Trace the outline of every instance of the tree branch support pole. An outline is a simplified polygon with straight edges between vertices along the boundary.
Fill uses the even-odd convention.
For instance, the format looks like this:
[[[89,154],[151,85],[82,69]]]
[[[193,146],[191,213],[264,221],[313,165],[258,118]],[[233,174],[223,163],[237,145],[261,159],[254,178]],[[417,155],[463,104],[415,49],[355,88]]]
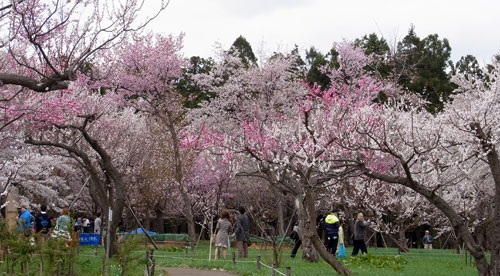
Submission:
[[[111,239],[111,226],[113,213],[112,209],[110,204],[110,206],[108,212],[107,232],[106,239],[106,247],[105,266],[105,271],[104,275],[107,276],[109,276],[109,266]]]
[[[212,242],[215,242],[212,240],[213,232],[213,213],[212,215],[209,222],[210,224],[210,229],[209,233],[210,231],[209,238],[209,256],[208,261],[211,262],[212,246]]]
[[[140,221],[131,207],[130,202],[127,198],[127,206],[131,212],[134,218],[139,225],[143,230],[143,231],[148,239],[154,247],[154,248],[158,250],[158,247],[149,234]]]

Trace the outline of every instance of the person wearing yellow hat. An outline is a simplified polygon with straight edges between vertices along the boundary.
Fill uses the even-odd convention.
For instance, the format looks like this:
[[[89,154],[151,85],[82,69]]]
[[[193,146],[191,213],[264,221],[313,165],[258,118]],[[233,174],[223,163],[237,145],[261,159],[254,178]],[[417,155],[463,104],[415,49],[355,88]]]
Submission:
[[[325,246],[330,253],[334,255],[337,249],[338,242],[339,238],[339,230],[340,224],[339,220],[337,216],[337,212],[336,210],[332,210],[327,216],[325,220],[326,235]]]

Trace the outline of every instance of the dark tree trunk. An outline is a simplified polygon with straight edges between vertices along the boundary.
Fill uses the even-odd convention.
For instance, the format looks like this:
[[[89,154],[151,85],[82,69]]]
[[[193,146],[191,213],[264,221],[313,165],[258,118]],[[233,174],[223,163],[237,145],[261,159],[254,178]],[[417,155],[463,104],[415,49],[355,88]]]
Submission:
[[[306,210],[303,202],[303,198],[299,196],[296,198],[298,211],[299,227],[299,233],[302,243],[302,252],[303,250],[302,259],[311,262],[318,262],[319,260],[318,254],[312,243],[311,238],[305,234],[305,230],[307,227],[307,219]]]
[[[166,116],[160,116],[163,122],[167,127],[172,140],[173,151],[174,155],[175,177],[184,205],[183,212],[184,217],[187,219],[188,234],[191,240],[191,249],[194,254],[196,245],[195,217],[192,208],[192,204],[191,199],[184,185],[184,166],[181,154],[180,143],[177,131],[177,119],[173,113],[167,110],[165,112]]]
[[[304,204],[306,208],[307,219],[306,222],[305,236],[310,238],[315,248],[321,257],[337,272],[342,275],[350,275],[353,273],[351,271],[336,259],[336,257],[329,253],[320,238],[316,230],[316,213],[315,204],[314,193],[311,188],[305,187],[305,200]]]
[[[365,168],[362,168],[364,174],[369,177],[381,180],[390,183],[396,183],[410,188],[426,198],[435,206],[446,215],[457,234],[462,238],[471,254],[474,258],[479,276],[488,276],[499,275],[497,274],[490,274],[490,268],[483,248],[476,243],[471,233],[463,220],[448,203],[431,190],[413,179],[408,165],[402,160],[402,165],[406,173],[406,177],[392,176],[373,172]],[[493,259],[493,252],[492,250],[492,261]]]
[[[395,243],[398,248],[399,251],[402,252],[409,252],[408,245],[407,247],[406,239],[404,235],[404,231],[401,235],[401,230],[398,234],[398,237],[396,237],[392,234],[388,233],[387,236]]]

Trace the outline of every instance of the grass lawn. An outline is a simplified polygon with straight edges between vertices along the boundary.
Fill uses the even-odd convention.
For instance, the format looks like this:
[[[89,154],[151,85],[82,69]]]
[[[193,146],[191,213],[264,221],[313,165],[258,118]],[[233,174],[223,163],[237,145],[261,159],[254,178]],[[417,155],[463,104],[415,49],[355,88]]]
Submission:
[[[389,268],[377,268],[369,264],[355,265],[348,265],[349,269],[356,275],[385,276],[398,275],[420,276],[425,275],[447,275],[462,276],[477,275],[476,268],[464,264],[460,262],[460,256],[456,254],[451,250],[440,250],[426,251],[418,249],[412,249],[410,253],[401,255],[408,262],[402,265],[402,270],[396,270]],[[210,269],[215,268],[222,268],[229,271],[235,271],[242,275],[270,275],[270,270],[263,267],[261,271],[257,271],[255,261],[259,254],[263,263],[272,264],[271,252],[254,249],[249,251],[249,258],[243,261],[249,261],[249,263],[243,262],[238,262],[233,264],[229,253],[228,260],[219,260],[208,263],[207,258],[208,246],[200,246],[196,257],[192,260],[183,259],[181,254],[159,252],[155,253],[158,265],[194,267]],[[283,253],[282,264],[278,271],[285,272],[285,267],[291,267],[292,275],[332,275],[333,269],[323,261],[316,263],[305,262],[300,259],[301,251],[297,254],[297,258],[293,259],[289,258],[290,248]],[[375,256],[397,256],[397,249],[369,248],[369,253]],[[345,248],[349,257],[352,247]],[[171,258],[161,256],[173,256]],[[235,248],[231,251],[237,251]],[[176,254],[177,258],[173,258]]]
[[[400,270],[389,268],[378,268],[374,265],[366,263],[358,264],[350,262],[347,267],[357,275],[383,276],[400,275],[416,276],[431,275],[447,275],[460,276],[477,275],[476,268],[460,262],[460,257],[451,250],[439,250],[425,251],[421,249],[411,249],[410,253],[400,255],[407,263],[402,264]],[[256,257],[261,255],[261,261],[268,265],[272,263],[271,250],[249,249],[249,259],[237,260],[236,264],[232,263],[231,252],[236,252],[236,249],[231,249],[228,253],[228,259],[208,262],[208,245],[204,243],[198,247],[196,256],[192,258],[185,258],[183,250],[175,252],[169,251],[168,248],[155,251],[155,259],[157,266],[189,267],[207,269],[222,269],[235,272],[242,276],[257,275],[271,275],[270,270],[263,266],[260,272],[256,269]],[[278,270],[285,273],[285,267],[291,267],[292,275],[335,275],[332,269],[325,262],[313,263],[305,262],[300,259],[301,251],[297,254],[297,258],[293,259],[289,257],[290,249],[285,249],[282,258],[282,265]],[[99,247],[98,256],[94,256],[94,249],[83,246],[80,250],[76,267],[76,275],[94,276],[101,275],[104,250]],[[128,275],[144,275],[144,251],[137,251],[132,254],[138,258],[129,265],[134,266]],[[397,250],[393,248],[386,249],[382,248],[368,248],[369,253],[375,256],[397,256]],[[31,275],[38,275],[38,257],[34,256],[30,264]],[[110,275],[116,276],[120,275],[120,270],[116,259],[112,259]],[[349,247],[346,249],[348,257],[353,247]],[[164,272],[157,271],[156,275],[164,275]]]

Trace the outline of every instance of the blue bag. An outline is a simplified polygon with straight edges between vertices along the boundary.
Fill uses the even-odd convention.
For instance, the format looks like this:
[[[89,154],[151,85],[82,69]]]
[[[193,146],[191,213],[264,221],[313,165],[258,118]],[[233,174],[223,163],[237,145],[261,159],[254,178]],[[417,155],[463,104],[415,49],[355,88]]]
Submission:
[[[346,257],[346,253],[345,249],[344,244],[340,244],[339,250],[337,256],[339,258],[341,258]]]

